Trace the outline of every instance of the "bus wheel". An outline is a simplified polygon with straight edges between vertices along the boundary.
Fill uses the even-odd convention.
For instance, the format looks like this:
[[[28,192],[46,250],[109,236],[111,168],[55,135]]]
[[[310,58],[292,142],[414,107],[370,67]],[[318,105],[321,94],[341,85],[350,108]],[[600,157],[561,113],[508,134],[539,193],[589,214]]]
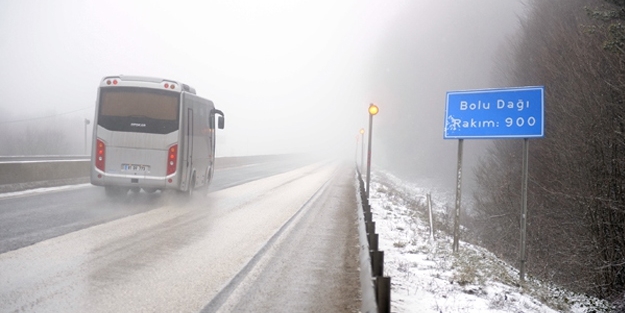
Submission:
[[[132,187],[130,190],[134,193],[139,193],[141,189],[140,187]]]
[[[154,188],[141,188],[147,193],[154,193],[159,189]]]

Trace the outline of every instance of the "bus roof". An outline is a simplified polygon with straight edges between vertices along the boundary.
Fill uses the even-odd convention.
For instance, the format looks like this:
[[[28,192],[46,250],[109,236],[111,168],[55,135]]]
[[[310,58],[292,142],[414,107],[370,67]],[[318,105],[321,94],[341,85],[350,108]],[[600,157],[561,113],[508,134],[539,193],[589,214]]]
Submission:
[[[147,87],[153,88],[157,85],[161,85],[163,89],[164,88],[168,89],[172,91],[176,91],[180,92],[185,91],[196,95],[195,89],[183,83],[174,80],[152,77],[136,76],[118,75],[116,76],[106,76],[101,80],[100,87],[124,86]]]

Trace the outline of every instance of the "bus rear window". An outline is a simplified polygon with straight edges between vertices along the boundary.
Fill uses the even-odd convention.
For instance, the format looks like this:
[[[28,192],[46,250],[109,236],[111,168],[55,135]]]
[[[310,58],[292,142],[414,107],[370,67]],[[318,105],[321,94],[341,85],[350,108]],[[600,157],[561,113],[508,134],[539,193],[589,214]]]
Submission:
[[[98,125],[112,131],[138,132],[145,133],[166,134],[178,130],[179,126],[179,104],[180,94],[175,92],[143,88],[121,87],[116,88],[102,88],[100,94],[98,118]]]

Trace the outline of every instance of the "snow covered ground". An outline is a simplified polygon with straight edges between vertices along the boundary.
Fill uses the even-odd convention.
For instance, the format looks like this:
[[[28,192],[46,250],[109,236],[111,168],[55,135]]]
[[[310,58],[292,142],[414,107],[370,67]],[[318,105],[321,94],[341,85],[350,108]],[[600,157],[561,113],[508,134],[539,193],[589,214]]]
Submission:
[[[373,172],[370,199],[376,231],[379,235],[379,249],[384,252],[384,271],[386,276],[390,276],[392,284],[391,298],[392,312],[576,312],[610,312],[610,305],[605,301],[574,293],[547,282],[541,281],[530,276],[521,284],[517,270],[485,249],[461,241],[458,255],[452,253],[453,236],[435,229],[433,239],[431,239],[426,197],[427,192],[432,193],[433,214],[440,219],[447,207],[454,207],[455,193],[431,189],[425,183],[421,186],[404,182],[386,171]]]

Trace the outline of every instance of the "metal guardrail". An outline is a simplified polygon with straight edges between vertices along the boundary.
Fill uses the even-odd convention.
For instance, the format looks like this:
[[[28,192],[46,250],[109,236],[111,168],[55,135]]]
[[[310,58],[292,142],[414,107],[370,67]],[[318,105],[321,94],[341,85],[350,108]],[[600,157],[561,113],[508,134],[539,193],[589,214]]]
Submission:
[[[40,162],[63,161],[85,161],[90,160],[90,155],[71,155],[63,156],[59,155],[41,156],[0,156],[0,163],[6,163],[29,162]]]
[[[370,304],[371,298],[375,297],[375,305],[378,313],[390,313],[391,278],[384,275],[384,252],[378,250],[378,235],[375,231],[375,223],[372,219],[371,207],[366,194],[365,185],[358,167],[356,169],[358,175],[360,198],[362,206],[362,214],[359,218],[359,227],[361,254],[360,252],[361,274],[361,284],[363,296],[361,312],[375,312],[375,308]]]
[[[84,183],[88,182],[91,168],[91,157],[87,155],[69,155],[65,156],[57,155],[50,155],[46,156],[0,156],[0,192],[9,192],[35,188],[77,183]],[[215,169],[219,169],[261,162],[268,162],[279,161],[285,158],[291,158],[295,155],[263,155],[258,156],[220,157],[216,159]]]

